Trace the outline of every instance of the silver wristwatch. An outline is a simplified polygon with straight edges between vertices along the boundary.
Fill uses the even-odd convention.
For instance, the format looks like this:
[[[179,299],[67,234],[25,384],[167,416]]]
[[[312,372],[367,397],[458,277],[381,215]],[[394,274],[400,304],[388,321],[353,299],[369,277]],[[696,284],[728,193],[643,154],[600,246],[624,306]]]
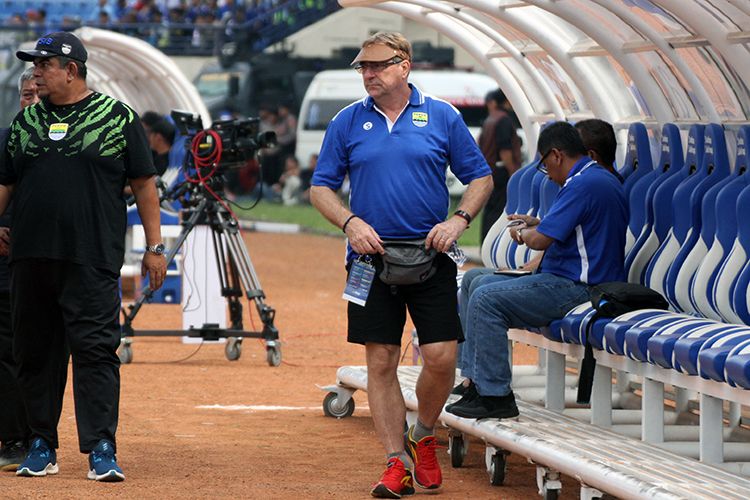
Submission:
[[[146,247],[146,251],[147,251],[156,255],[163,255],[165,251],[165,246],[163,243],[159,243],[154,245]]]

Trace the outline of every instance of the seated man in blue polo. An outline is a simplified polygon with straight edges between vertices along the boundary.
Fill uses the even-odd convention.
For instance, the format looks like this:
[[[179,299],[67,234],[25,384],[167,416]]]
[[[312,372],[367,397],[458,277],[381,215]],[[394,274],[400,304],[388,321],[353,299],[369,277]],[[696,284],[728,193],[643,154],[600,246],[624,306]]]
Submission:
[[[542,157],[536,166],[562,187],[543,221],[528,215],[515,214],[508,217],[512,220],[522,220],[524,224],[510,228],[511,237],[517,242],[536,250],[545,250],[544,257],[537,271],[532,275],[494,280],[475,289],[469,298],[465,320],[466,325],[462,374],[471,381],[462,398],[446,410],[465,418],[508,418],[517,416],[518,412],[511,386],[512,373],[508,353],[507,332],[509,328],[546,326],[554,320],[562,318],[570,309],[589,300],[589,286],[610,281],[624,281],[624,251],[628,212],[626,200],[621,183],[610,173],[586,155],[586,149],[579,134],[573,126],[563,121],[547,126],[540,134],[537,147]]]

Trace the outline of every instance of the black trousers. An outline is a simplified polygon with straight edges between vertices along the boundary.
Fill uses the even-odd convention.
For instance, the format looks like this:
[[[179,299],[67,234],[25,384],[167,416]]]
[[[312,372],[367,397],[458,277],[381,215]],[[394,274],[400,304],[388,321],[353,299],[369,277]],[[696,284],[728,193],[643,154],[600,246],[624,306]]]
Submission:
[[[23,400],[32,437],[42,437],[54,447],[58,447],[57,427],[62,407],[62,393],[65,381],[60,370],[62,354],[66,352],[66,341],[73,359],[73,385],[80,452],[89,453],[102,438],[114,443],[118,420],[120,384],[119,369],[120,362],[116,352],[120,342],[119,312],[120,302],[117,273],[64,261],[41,259],[25,259],[11,265],[11,297],[14,339],[14,354],[18,367]]]
[[[482,213],[480,247],[490,229],[503,212],[507,199],[507,186],[509,178],[509,174],[505,167],[492,167],[493,189]]]
[[[0,403],[2,407],[0,414],[0,442],[6,443],[10,441],[28,440],[30,432],[27,424],[18,377],[17,367],[13,358],[12,341],[10,294],[6,292],[0,292]]]

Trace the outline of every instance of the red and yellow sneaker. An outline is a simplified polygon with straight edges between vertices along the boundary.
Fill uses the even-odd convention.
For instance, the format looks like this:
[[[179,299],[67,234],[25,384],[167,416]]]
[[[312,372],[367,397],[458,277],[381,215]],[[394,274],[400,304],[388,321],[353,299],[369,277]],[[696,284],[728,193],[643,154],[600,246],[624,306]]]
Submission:
[[[405,449],[414,462],[414,482],[420,487],[426,489],[436,489],[440,487],[442,483],[442,475],[435,451],[438,445],[434,436],[426,436],[417,442],[412,438],[414,426],[411,426],[405,435]]]
[[[415,493],[412,476],[411,472],[407,469],[402,461],[397,457],[393,457],[388,460],[386,469],[379,482],[374,485],[371,491],[371,496],[379,498],[393,498],[398,499],[405,495],[411,495]]]

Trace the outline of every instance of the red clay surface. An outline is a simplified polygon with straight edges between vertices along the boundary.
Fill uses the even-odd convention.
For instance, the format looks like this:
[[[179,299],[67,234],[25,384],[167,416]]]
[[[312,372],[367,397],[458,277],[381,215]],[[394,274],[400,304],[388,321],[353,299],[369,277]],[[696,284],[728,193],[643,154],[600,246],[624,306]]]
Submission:
[[[324,394],[315,385],[333,384],[338,366],[364,364],[363,349],[346,343],[345,302],[340,298],[345,280],[343,239],[323,236],[250,233],[244,236],[269,304],[277,310],[276,322],[283,342],[283,364],[276,368],[267,366],[264,346],[256,339],[245,339],[241,358],[233,363],[225,359],[223,345],[185,345],[175,338],[135,338],[133,363],[121,367],[122,385],[117,457],[127,476],[125,483],[101,484],[86,480],[87,456],[79,454],[70,384],[60,425],[59,475],[42,478],[17,478],[11,473],[0,474],[0,497],[8,499],[25,498],[81,499],[104,495],[117,498],[306,499],[369,499],[369,487],[383,471],[385,457],[370,420],[366,392],[355,392],[356,410],[352,417],[340,420],[324,417],[321,404]],[[451,469],[448,453],[438,453],[444,474],[444,486],[438,498],[509,499],[538,498],[533,467],[521,456],[511,455],[504,487],[491,487],[484,465],[484,445],[473,440],[463,468]],[[145,305],[136,319],[136,328],[181,328],[181,313],[179,305]],[[283,406],[289,409],[205,409],[200,405]],[[537,354],[528,348],[514,351],[515,362],[532,362]],[[566,480],[563,498],[577,497],[575,484]],[[447,431],[438,429],[439,443],[447,447]],[[412,326],[406,325],[404,346]],[[253,307],[254,327],[260,327]],[[435,495],[418,490],[417,496]],[[412,362],[408,351],[404,362]]]

